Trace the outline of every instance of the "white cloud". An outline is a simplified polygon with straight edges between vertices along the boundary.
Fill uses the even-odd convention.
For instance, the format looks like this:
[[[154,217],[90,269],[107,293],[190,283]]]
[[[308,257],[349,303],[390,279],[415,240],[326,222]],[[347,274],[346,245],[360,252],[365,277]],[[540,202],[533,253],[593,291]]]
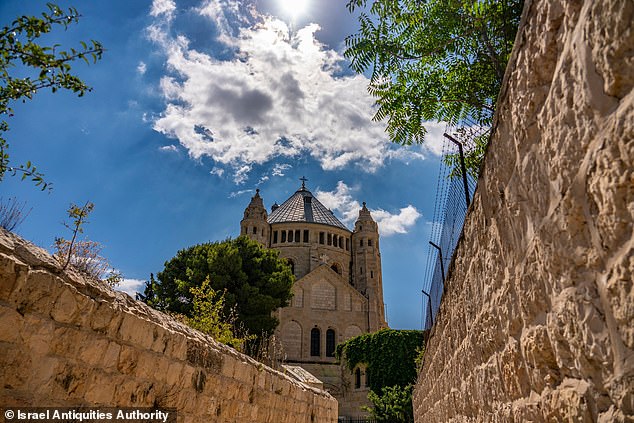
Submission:
[[[114,289],[124,292],[128,294],[134,299],[137,292],[142,293],[145,287],[145,281],[136,279],[128,279],[126,278],[121,281],[119,285]]]
[[[279,163],[277,165],[276,163],[272,171],[272,176],[284,176],[285,174],[284,172],[293,167],[289,164],[285,164]]]
[[[165,18],[170,19],[173,17],[173,14],[176,9],[176,6],[173,0],[153,0],[151,9],[150,14],[151,16],[156,17],[163,15]]]
[[[249,172],[251,171],[252,167],[251,165],[247,164],[243,164],[235,169],[234,180],[234,182],[238,185],[243,184],[248,178]]]
[[[147,68],[146,64],[142,61],[140,61],[136,69],[137,69],[137,71],[140,75],[144,75],[146,72]]]
[[[253,189],[245,189],[247,190],[242,190],[231,192],[228,198],[234,198],[243,195],[243,194],[253,192]]]
[[[338,212],[342,217],[343,222],[350,226],[352,226],[358,217],[358,213],[362,206],[352,195],[354,189],[347,186],[343,181],[339,181],[334,191],[318,191],[314,194],[325,206]],[[371,215],[378,225],[380,234],[385,237],[399,233],[407,233],[415,224],[422,215],[412,204],[400,209],[398,213],[394,213],[381,209],[370,209]]]
[[[367,91],[368,79],[361,75],[342,75],[343,56],[319,43],[315,36],[320,26],[312,24],[293,32],[279,19],[249,16],[239,2],[228,0],[205,0],[197,10],[199,14],[208,18],[219,34],[215,41],[223,44],[234,57],[220,59],[191,48],[185,36],[170,36],[169,25],[158,17],[156,22],[148,28],[148,36],[160,46],[166,56],[169,73],[161,79],[160,90],[166,103],[164,111],[154,123],[155,130],[179,141],[187,150],[192,158],[211,157],[217,167],[230,167],[235,174],[236,184],[247,180],[252,164],[261,164],[276,159],[306,154],[316,159],[324,170],[336,170],[356,163],[365,171],[374,172],[389,159],[408,160],[424,158],[421,153],[392,147],[384,131],[384,124],[371,121],[374,111],[374,101]]]
[[[335,190],[333,191],[325,191],[317,190],[315,195],[319,200],[320,202],[330,209],[338,212],[342,218],[343,222],[351,227],[358,217],[358,213],[361,208],[361,204],[357,200],[353,199],[352,194],[353,189],[347,186],[343,181],[339,181]]]
[[[414,226],[416,222],[421,216],[420,212],[412,205],[407,205],[409,206],[400,209],[398,214],[393,214],[387,211],[380,209],[375,209],[371,210],[371,214],[379,226],[380,233],[384,236],[388,236],[393,234],[397,234],[407,233],[410,228]]]
[[[178,149],[176,145],[169,145],[165,146],[161,146],[159,149],[160,151],[167,152],[178,152]]]
[[[210,172],[210,174],[215,175],[221,177],[222,177],[224,173],[224,169],[216,167],[214,167]]]
[[[443,147],[445,140],[443,134],[447,125],[445,122],[426,122],[425,127],[427,129],[427,133],[425,139],[424,149],[437,156],[441,156],[443,151]]]

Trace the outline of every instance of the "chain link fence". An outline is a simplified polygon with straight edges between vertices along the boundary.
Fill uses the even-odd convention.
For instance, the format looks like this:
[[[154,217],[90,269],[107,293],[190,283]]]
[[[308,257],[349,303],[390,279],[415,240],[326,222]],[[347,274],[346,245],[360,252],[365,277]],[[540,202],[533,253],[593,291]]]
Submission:
[[[457,126],[446,126],[435,203],[431,237],[428,247],[427,262],[423,291],[423,306],[422,329],[429,329],[433,326],[441,301],[448,269],[461,234],[468,206],[475,191],[481,162],[490,133],[490,128],[481,126],[474,122],[466,121]]]

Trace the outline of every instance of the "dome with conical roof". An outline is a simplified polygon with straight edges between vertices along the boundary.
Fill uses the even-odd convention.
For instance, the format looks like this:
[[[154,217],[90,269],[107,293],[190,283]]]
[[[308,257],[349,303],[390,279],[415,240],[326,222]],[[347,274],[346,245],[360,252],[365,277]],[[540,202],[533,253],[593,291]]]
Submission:
[[[349,229],[335,217],[333,213],[314,197],[312,193],[303,186],[297,191],[281,205],[273,210],[268,217],[268,224],[297,222],[318,223],[341,228],[349,231]]]

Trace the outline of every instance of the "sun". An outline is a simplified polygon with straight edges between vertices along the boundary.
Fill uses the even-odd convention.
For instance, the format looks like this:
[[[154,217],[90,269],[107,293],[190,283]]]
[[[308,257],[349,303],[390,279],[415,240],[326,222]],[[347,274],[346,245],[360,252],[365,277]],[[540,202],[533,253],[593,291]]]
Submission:
[[[309,3],[309,0],[277,0],[278,6],[283,13],[294,19],[298,17],[307,11]]]

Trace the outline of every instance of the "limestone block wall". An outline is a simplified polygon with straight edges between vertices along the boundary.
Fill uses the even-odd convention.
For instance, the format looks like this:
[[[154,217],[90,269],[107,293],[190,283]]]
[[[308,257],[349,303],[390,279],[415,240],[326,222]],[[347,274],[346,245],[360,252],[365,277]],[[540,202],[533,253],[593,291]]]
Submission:
[[[0,228],[0,388],[0,405],[5,406],[158,406],[177,409],[180,422],[335,422],[337,418],[337,401],[326,392],[305,385],[199,333],[123,294],[114,292],[94,282],[68,272],[62,274],[48,253]]]
[[[634,237],[633,232],[634,210],[634,3],[630,0],[575,1],[559,0],[528,0],[498,105],[491,144],[446,285],[445,294],[414,394],[416,422],[526,422],[530,421],[621,422],[634,420]]]

